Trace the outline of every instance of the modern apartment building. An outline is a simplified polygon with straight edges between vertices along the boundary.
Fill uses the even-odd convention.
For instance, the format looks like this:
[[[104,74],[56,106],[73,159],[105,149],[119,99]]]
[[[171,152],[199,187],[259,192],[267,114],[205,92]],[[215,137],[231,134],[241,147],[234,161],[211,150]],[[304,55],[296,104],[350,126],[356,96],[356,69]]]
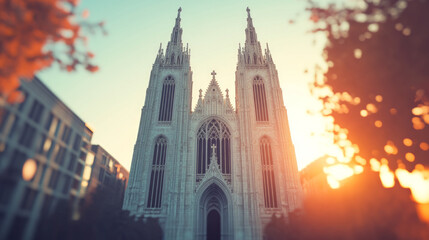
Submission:
[[[0,103],[0,145],[0,239],[30,239],[34,236],[39,219],[53,210],[60,201],[70,201],[76,209],[80,201],[85,195],[85,188],[88,184],[88,178],[83,179],[83,171],[91,171],[91,165],[87,163],[87,155],[90,150],[93,131],[69,108],[36,77],[33,81],[22,81],[21,90],[25,96],[25,100],[19,104]]]
[[[123,200],[124,194],[128,181],[129,176],[129,172],[110,154],[103,148],[98,145],[91,145],[91,154],[94,158],[89,161],[93,162],[92,167],[89,183],[87,190],[87,197],[90,198],[91,196],[97,189],[102,188],[110,190],[115,192],[115,194],[121,198],[121,203]],[[84,175],[86,178],[86,171]]]

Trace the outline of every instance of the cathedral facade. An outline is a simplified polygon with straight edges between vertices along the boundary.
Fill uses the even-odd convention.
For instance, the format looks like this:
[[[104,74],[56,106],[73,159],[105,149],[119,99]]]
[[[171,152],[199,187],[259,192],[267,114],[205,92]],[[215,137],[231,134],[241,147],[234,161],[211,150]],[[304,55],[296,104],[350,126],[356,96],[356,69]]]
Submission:
[[[273,214],[286,216],[292,211],[300,207],[302,191],[299,180],[296,159],[290,134],[286,110],[276,68],[268,47],[263,51],[257,37],[249,10],[247,19],[246,40],[243,48],[239,46],[235,85],[235,110],[232,105],[228,90],[223,94],[216,79],[216,74],[213,70],[209,85],[205,92],[201,90],[195,107],[192,111],[192,76],[189,47],[183,47],[180,9],[165,53],[161,46],[154,62],[143,108],[136,142],[134,149],[129,181],[125,196],[123,208],[138,216],[158,218],[163,229],[165,239],[262,239],[264,226],[269,222]]]

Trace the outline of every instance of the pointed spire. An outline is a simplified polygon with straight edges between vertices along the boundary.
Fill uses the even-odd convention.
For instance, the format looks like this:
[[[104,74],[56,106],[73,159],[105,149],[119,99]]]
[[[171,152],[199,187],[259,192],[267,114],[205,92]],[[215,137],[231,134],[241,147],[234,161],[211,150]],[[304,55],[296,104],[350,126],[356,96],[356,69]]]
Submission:
[[[203,98],[202,97],[202,91],[204,90],[200,89],[199,90],[199,99]]]
[[[250,14],[250,10],[248,6],[246,10],[248,14],[247,20],[248,26],[248,28],[253,28],[253,22]]]
[[[180,20],[181,22],[180,14],[182,10],[181,6],[178,10],[177,18],[176,19],[176,23],[175,27],[180,27]]]
[[[246,44],[255,44],[259,41],[257,41],[257,37],[255,29],[253,25],[253,21],[250,14],[250,10],[248,6],[246,10],[248,14],[247,20],[246,37]]]
[[[257,36],[255,28],[253,25],[253,21],[250,14],[250,10],[247,6],[246,12],[247,10],[247,28],[245,29],[246,39],[242,52],[239,51],[239,63],[247,65],[247,64],[256,65],[265,64],[265,60],[263,57],[263,52],[259,42],[257,38]]]
[[[180,26],[181,18],[180,19],[180,14],[182,10],[181,6],[178,10],[178,13],[176,19],[175,25],[172,32],[171,37],[170,43],[174,45],[178,45],[181,46],[182,38],[181,40],[182,34],[182,30]]]

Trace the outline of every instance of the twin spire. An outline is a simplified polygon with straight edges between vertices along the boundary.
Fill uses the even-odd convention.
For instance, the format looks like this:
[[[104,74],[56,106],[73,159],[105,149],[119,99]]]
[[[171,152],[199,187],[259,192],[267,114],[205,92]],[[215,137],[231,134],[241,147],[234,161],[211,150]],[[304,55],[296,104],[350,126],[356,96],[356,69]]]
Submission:
[[[272,61],[268,48],[265,51],[265,56],[258,40],[255,28],[253,25],[253,21],[250,14],[250,10],[247,6],[246,10],[247,12],[247,27],[245,30],[246,35],[246,39],[244,49],[239,45],[238,56],[238,64],[253,65],[263,65],[267,63]],[[181,20],[180,14],[183,8],[179,7],[174,27],[172,32],[170,42],[169,40],[165,54],[165,56],[161,46],[160,47],[156,61],[163,64],[176,65],[180,65],[185,63],[189,64],[190,55],[190,51],[187,46],[183,49],[182,36],[182,29],[180,24]]]
[[[248,6],[246,9],[248,15],[247,18],[246,39],[246,44],[253,44],[257,43],[257,38],[255,29],[253,25],[253,21],[250,14],[250,10]],[[182,41],[181,37],[182,33],[182,30],[180,24],[181,20],[180,16],[182,9],[183,8],[179,7],[177,15],[175,25],[172,32],[170,42],[174,44],[175,45],[180,44]]]

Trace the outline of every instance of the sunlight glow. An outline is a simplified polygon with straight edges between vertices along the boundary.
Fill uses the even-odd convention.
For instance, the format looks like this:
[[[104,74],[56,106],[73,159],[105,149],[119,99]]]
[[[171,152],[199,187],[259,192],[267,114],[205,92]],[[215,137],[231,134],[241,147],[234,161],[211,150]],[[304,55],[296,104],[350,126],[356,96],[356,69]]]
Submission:
[[[385,152],[388,154],[396,155],[398,152],[398,150],[394,143],[392,141],[388,141],[386,145],[384,147]]]
[[[356,59],[360,59],[362,57],[362,53],[361,49],[355,49],[354,51],[354,55]]]
[[[391,171],[390,170],[387,164],[387,162],[383,162],[380,168],[379,176],[382,183],[385,188],[390,188],[394,187],[395,183],[394,173]]]
[[[374,124],[377,128],[381,128],[383,124],[382,125],[382,121],[378,120],[377,119],[374,123]]]
[[[375,158],[371,158],[370,161],[370,165],[372,170],[376,172],[379,172],[380,170],[380,166],[381,166],[380,162],[376,159]]]
[[[413,142],[410,138],[404,138],[403,140],[403,144],[408,147],[412,146]]]
[[[352,168],[345,164],[338,164],[330,166],[324,168],[324,172],[329,175],[330,175],[335,179],[339,181],[343,180],[353,175],[354,174],[354,170]]]
[[[376,101],[378,102],[382,102],[383,101],[383,97],[381,95],[377,95],[375,98]]]
[[[405,155],[406,160],[410,162],[414,162],[415,158],[415,155],[413,153],[409,152],[408,151]]]
[[[413,117],[412,120],[413,128],[417,130],[420,130],[424,129],[425,125],[425,124],[420,117]]]
[[[428,151],[429,149],[429,144],[425,142],[421,142],[420,144],[420,148],[424,151]]]
[[[399,182],[402,187],[410,189],[414,200],[418,203],[423,204],[429,204],[429,170],[424,168],[421,164],[417,164],[414,170],[410,173],[404,168],[398,168],[395,173],[397,178]]]

